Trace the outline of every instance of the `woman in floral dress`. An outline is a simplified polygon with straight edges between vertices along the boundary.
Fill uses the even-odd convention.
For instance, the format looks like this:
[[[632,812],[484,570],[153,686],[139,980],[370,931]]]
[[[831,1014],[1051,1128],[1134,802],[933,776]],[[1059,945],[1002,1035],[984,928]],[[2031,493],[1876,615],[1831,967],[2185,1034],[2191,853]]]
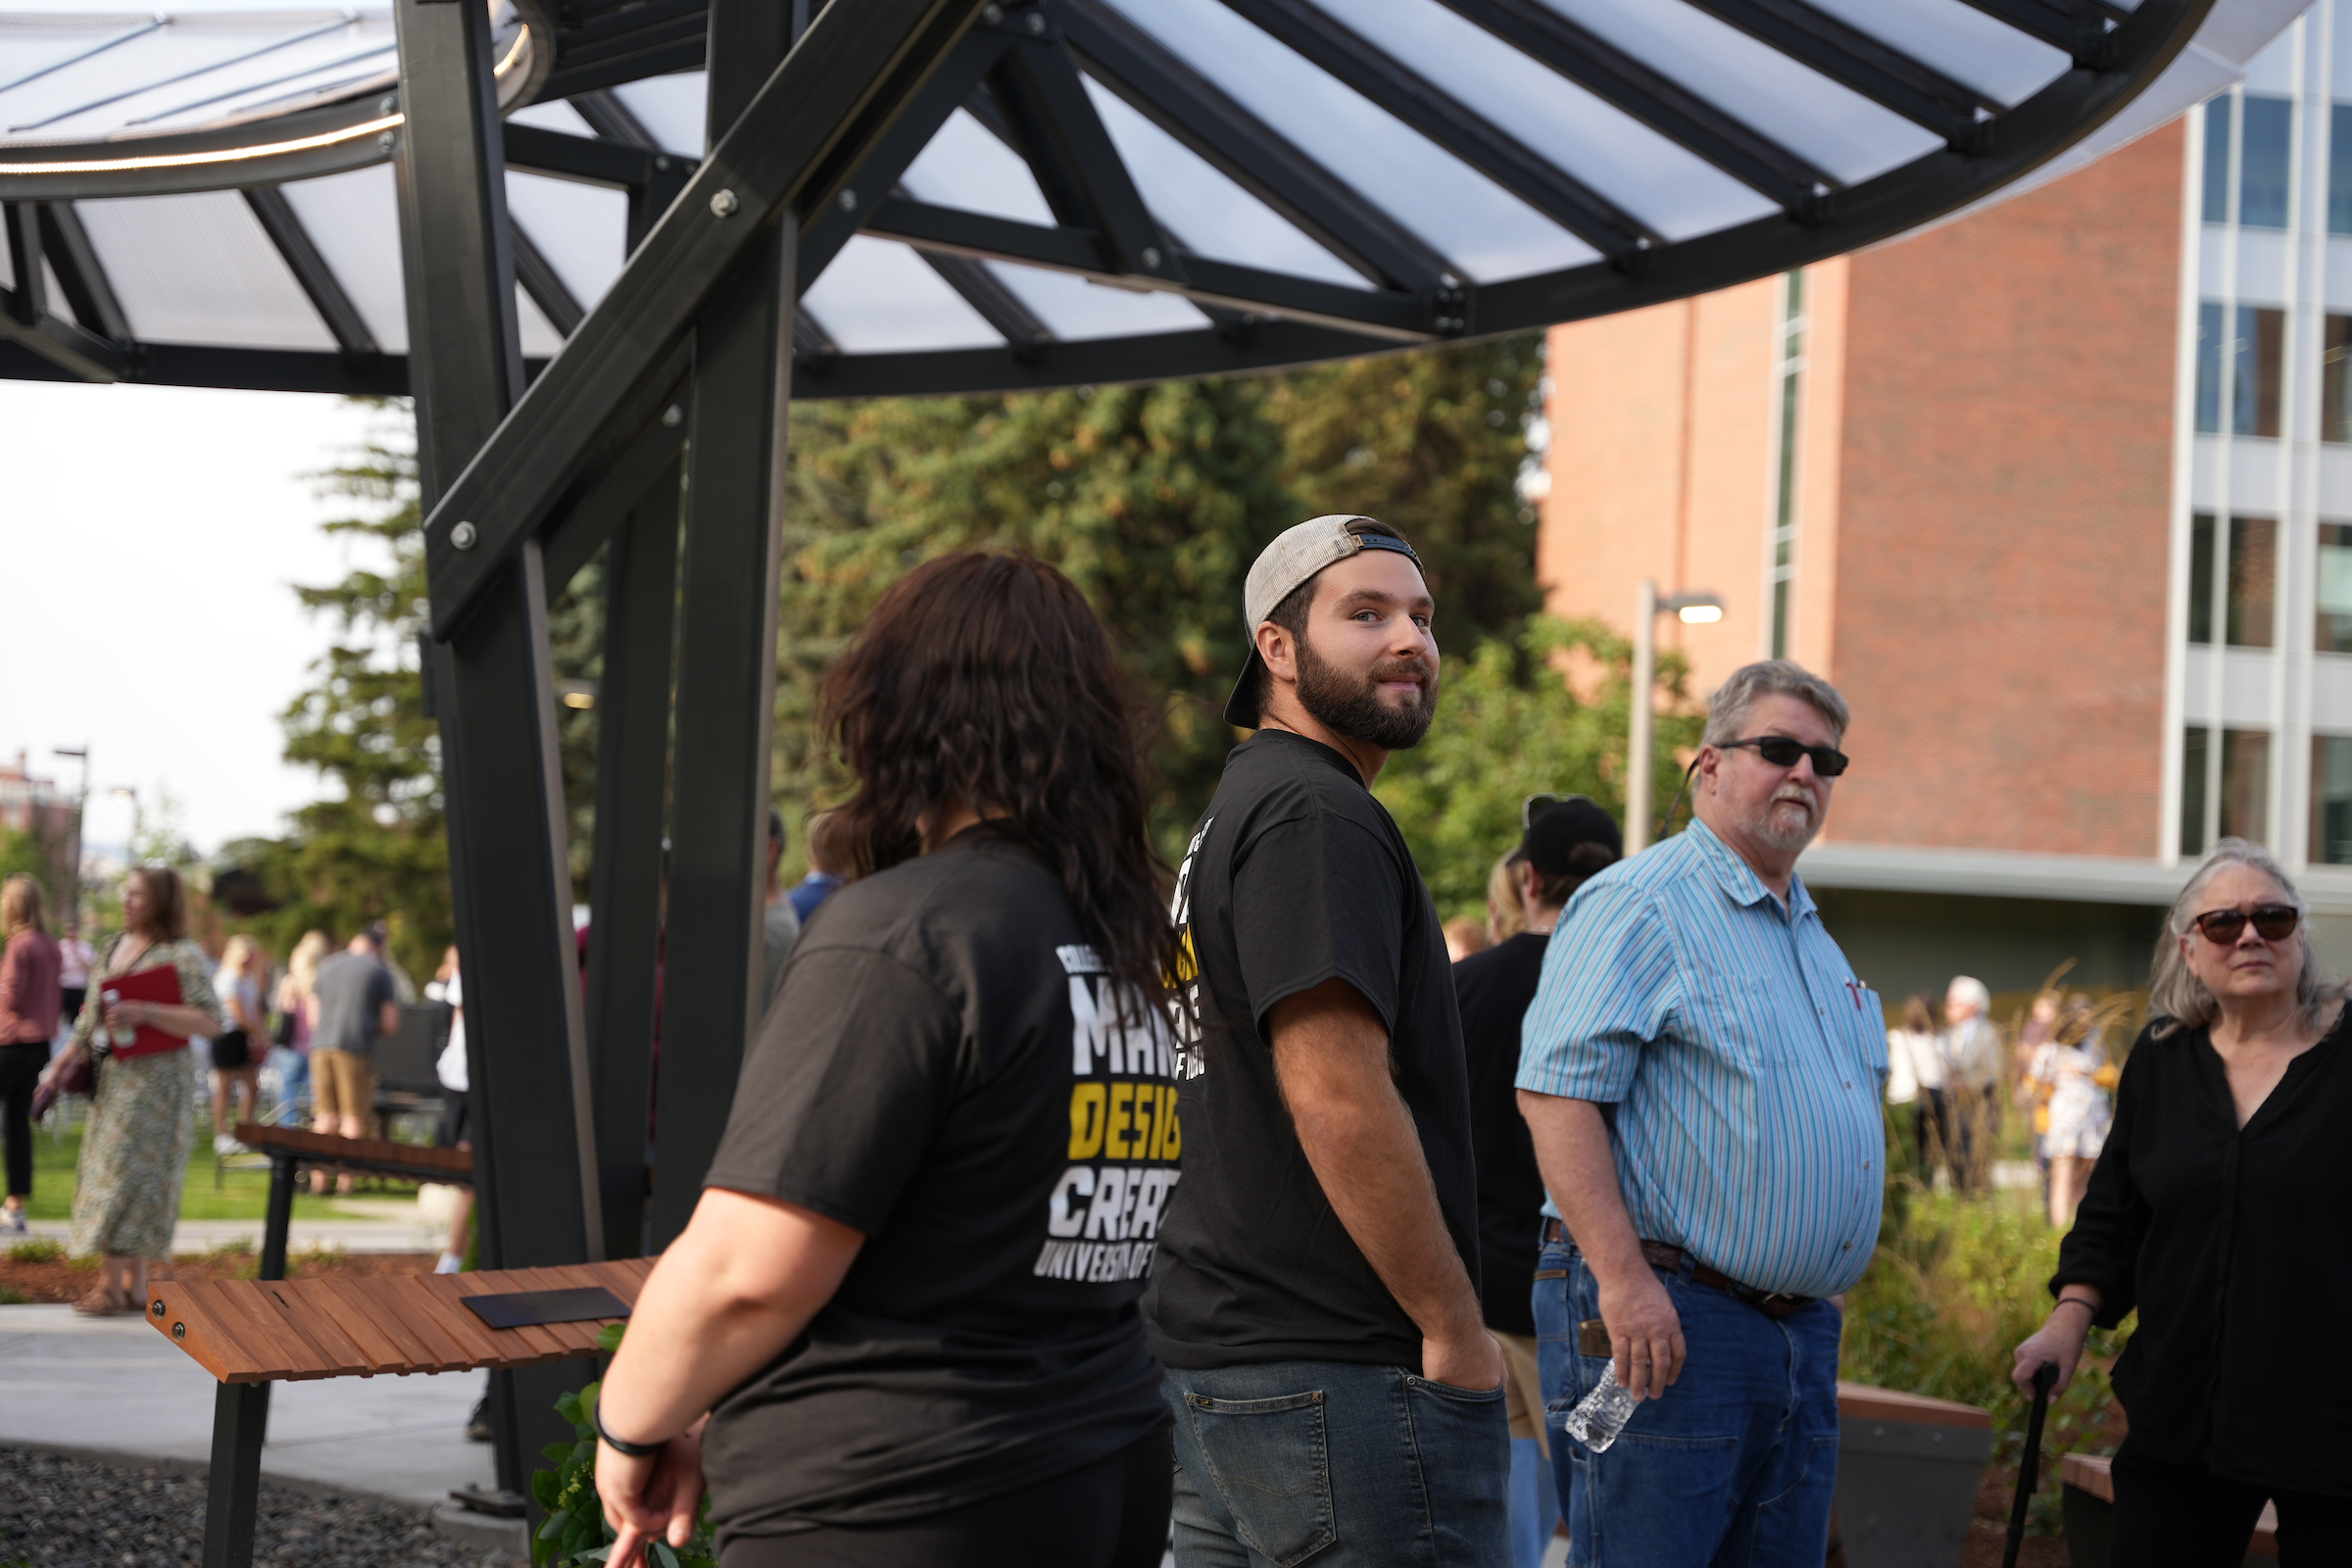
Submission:
[[[81,1053],[97,1057],[93,1104],[81,1147],[69,1246],[73,1256],[104,1255],[100,1284],[74,1304],[76,1311],[96,1315],[140,1311],[145,1303],[148,1262],[168,1259],[194,1131],[196,1068],[188,1037],[220,1033],[224,1019],[211,982],[212,963],[188,934],[187,905],[180,878],[169,867],[137,867],[127,877],[123,892],[124,931],[109,946],[92,980],[69,1049],[52,1072]],[[107,1005],[104,994],[119,977],[168,966],[175,969],[182,1003],[175,1005],[131,999]],[[116,1056],[113,1036],[146,1028],[177,1039],[177,1046],[131,1056]]]

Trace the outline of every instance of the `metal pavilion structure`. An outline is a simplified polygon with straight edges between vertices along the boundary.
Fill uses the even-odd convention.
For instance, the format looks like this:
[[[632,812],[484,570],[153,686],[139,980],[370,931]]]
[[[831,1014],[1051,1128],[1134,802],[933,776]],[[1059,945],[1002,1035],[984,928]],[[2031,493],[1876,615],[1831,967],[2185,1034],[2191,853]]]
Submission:
[[[2158,122],[2227,83],[2303,0],[397,0],[354,11],[0,14],[0,376],[414,396],[432,596],[421,659],[442,740],[460,944],[466,968],[485,1262],[514,1268],[658,1250],[683,1227],[722,1127],[757,1004],[759,876],[768,786],[780,496],[791,399],[1024,388],[1234,372],[1508,332],[1691,295],[1890,238]],[[576,963],[546,619],[549,600],[599,550],[609,569],[587,986]],[[513,1373],[498,1396],[502,1480],[519,1483],[562,1367]]]

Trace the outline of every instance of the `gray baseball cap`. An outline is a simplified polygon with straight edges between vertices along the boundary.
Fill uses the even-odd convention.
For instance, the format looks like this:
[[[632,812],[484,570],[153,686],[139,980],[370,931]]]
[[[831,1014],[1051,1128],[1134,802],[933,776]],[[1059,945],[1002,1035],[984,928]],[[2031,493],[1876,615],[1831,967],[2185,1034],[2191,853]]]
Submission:
[[[1256,728],[1261,717],[1254,690],[1263,663],[1254,640],[1255,631],[1290,593],[1331,564],[1371,548],[1402,553],[1421,567],[1418,556],[1405,541],[1383,534],[1350,532],[1349,524],[1378,520],[1361,514],[1324,514],[1293,526],[1276,537],[1257,558],[1245,580],[1245,614],[1250,650],[1224,710],[1224,719],[1237,727]]]

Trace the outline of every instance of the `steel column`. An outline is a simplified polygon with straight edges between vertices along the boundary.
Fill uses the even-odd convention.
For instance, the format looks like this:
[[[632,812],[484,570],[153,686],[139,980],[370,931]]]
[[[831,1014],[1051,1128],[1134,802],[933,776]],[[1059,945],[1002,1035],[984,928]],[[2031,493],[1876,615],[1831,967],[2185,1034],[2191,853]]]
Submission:
[[[771,742],[781,512],[784,489],[798,224],[788,210],[720,287],[694,326],[694,367],[678,656],[676,758],[651,1243],[658,1250],[676,1237],[690,1217],[727,1117],[745,1045],[759,1018],[765,820],[771,804]],[[709,133],[716,144],[790,49],[796,18],[766,0],[715,0],[711,12]]]
[[[270,1384],[264,1383],[220,1384],[217,1389],[215,1422],[209,1475],[203,1568],[251,1568],[258,1514],[261,1458],[270,1396]]]
[[[612,1251],[633,1255],[643,1242],[652,1065],[661,958],[662,847],[668,780],[670,688],[677,576],[680,465],[673,457],[611,536],[606,561],[606,622],[597,708],[598,759],[587,998],[602,1208]]]
[[[466,978],[475,1162],[485,1262],[496,1268],[569,1263],[603,1257],[584,1033],[570,916],[571,901],[541,551],[534,537],[499,565],[467,617],[434,617],[444,643],[431,652],[452,856],[453,905]],[[395,0],[406,124],[394,157],[406,277],[422,502],[430,510],[522,394],[502,138],[485,8],[422,0]],[[492,1380],[500,1485],[522,1492],[527,1455],[570,1432],[551,1403],[593,1370],[579,1363],[559,1363]]]

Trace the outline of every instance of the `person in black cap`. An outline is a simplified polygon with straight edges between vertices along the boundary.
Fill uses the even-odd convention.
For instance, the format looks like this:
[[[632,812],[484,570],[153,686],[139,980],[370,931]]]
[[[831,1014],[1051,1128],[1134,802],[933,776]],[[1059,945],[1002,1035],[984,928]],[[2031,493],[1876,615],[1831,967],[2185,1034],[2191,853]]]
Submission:
[[[1523,840],[1508,862],[1528,922],[1526,928],[1453,965],[1452,974],[1464,1039],[1477,1171],[1483,1319],[1501,1347],[1508,1371],[1507,1405],[1511,1438],[1511,1539],[1516,1568],[1537,1568],[1561,1514],[1544,1423],[1532,1301],[1544,1192],[1530,1132],[1518,1108],[1516,1088],[1523,1016],[1537,991],[1549,936],[1573,893],[1585,880],[1623,856],[1619,824],[1588,797],[1538,795],[1523,806]]]
[[[1370,517],[1324,516],[1286,530],[1253,564],[1245,591],[1251,651],[1225,716],[1259,733],[1235,750],[1179,872],[1174,914],[1183,938],[1181,1177],[1163,1224],[1146,1310],[1175,1423],[1174,1558],[1178,1568],[1295,1562],[1500,1568],[1508,1562],[1503,1360],[1479,1314],[1476,1185],[1467,1081],[1441,920],[1395,822],[1368,790],[1391,753],[1418,744],[1433,717],[1440,674],[1432,594],[1408,542]]]

